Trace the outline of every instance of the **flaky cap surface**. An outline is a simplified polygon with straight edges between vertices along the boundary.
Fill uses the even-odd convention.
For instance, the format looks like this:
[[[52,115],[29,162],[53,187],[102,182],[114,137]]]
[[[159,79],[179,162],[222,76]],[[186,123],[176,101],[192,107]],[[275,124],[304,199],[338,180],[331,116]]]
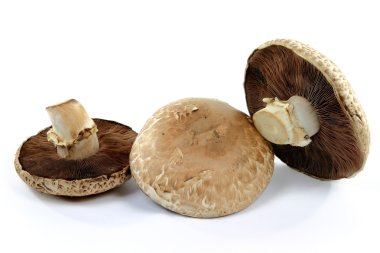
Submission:
[[[273,173],[273,154],[269,145],[257,132],[248,116],[223,102],[211,99],[189,98],[171,103],[161,108],[148,120],[136,139],[131,151],[130,162],[132,174],[143,191],[157,203],[173,211],[184,215],[196,217],[215,217],[227,215],[239,211],[252,203],[265,188],[269,182]]]

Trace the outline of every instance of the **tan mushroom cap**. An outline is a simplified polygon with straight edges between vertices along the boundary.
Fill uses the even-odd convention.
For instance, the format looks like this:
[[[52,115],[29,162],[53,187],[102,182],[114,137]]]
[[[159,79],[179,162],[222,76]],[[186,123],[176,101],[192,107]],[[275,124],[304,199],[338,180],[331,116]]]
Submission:
[[[98,134],[100,147],[97,153],[89,157],[78,160],[66,159],[62,158],[57,154],[55,146],[47,140],[47,133],[51,128],[50,126],[37,134],[29,138],[22,144],[18,150],[14,161],[16,170],[21,179],[29,186],[40,192],[54,195],[69,196],[86,196],[101,193],[116,187],[122,184],[131,177],[129,166],[129,153],[133,142],[137,134],[129,127],[116,122],[100,119],[93,119],[99,129]]]
[[[163,107],[151,116],[137,137],[133,145],[130,156],[130,163],[132,174],[143,192],[159,204],[168,209],[181,214],[194,217],[217,217],[234,213],[250,205],[260,194],[265,188],[269,182],[273,173],[273,154],[269,144],[257,132],[248,116],[227,104],[218,100],[199,98],[187,98],[169,104]]]
[[[286,100],[293,95],[302,96],[309,100],[315,108],[320,120],[321,129],[312,139],[311,144],[303,148],[286,145],[273,145],[274,152],[279,158],[292,167],[311,176],[323,179],[338,179],[352,176],[362,169],[366,161],[369,152],[370,138],[370,133],[365,113],[347,79],[336,65],[325,56],[307,45],[297,41],[285,39],[279,39],[264,43],[253,52],[249,58],[246,71],[245,84],[246,98],[249,112],[252,115],[263,107],[262,99],[266,97],[277,97],[282,100]]]

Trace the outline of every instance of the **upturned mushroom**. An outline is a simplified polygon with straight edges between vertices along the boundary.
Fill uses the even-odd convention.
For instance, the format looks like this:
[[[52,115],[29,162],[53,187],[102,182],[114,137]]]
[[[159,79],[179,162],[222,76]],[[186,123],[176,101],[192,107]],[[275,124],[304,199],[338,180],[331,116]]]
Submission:
[[[38,191],[55,195],[74,196],[85,196],[100,193],[116,187],[130,178],[129,161],[129,155],[132,144],[137,134],[129,127],[116,122],[100,119],[91,119],[83,107],[78,101],[72,99],[65,102],[46,108],[53,125],[26,140],[17,151],[15,162],[15,167],[18,174],[24,182]]]
[[[281,39],[268,42],[257,48],[249,57],[245,75],[245,80],[244,84],[248,109],[258,131],[273,144],[274,153],[288,165],[308,175],[322,179],[337,179],[349,177],[354,175],[363,168],[369,151],[370,135],[365,114],[348,81],[335,64],[323,55],[307,45],[297,41]]]
[[[166,208],[183,215],[195,217],[218,217],[234,213],[250,205],[260,194],[265,188],[269,182],[273,173],[273,163],[274,157],[269,144],[255,129],[249,116],[225,103],[217,100],[196,98],[188,98],[171,103],[161,108],[150,117],[138,135],[133,145],[130,156],[130,162],[132,174],[142,191],[159,204]]]

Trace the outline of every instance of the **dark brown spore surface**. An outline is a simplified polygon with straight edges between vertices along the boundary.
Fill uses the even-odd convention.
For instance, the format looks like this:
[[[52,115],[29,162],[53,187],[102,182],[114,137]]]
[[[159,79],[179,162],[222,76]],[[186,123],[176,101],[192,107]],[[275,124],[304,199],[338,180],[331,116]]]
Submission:
[[[275,153],[283,162],[296,169],[309,175],[324,179],[336,179],[348,177],[360,169],[363,162],[364,157],[358,146],[358,141],[349,118],[344,112],[336,98],[332,87],[322,73],[310,63],[287,48],[282,46],[273,45],[262,49],[254,51],[248,60],[248,67],[246,73],[244,86],[245,88],[247,105],[251,116],[260,109],[264,108],[265,104],[262,99],[266,97],[272,98],[277,97],[282,100],[286,100],[295,94],[304,97],[310,101],[318,115],[321,127],[319,132],[311,137],[312,143],[305,147],[295,147],[288,145],[280,145],[272,144]]]
[[[36,135],[29,138],[23,145],[20,151],[19,159],[22,169],[33,175],[53,179],[78,180],[88,178],[94,178],[103,175],[110,175],[121,170],[129,165],[129,154],[134,140],[137,134],[129,127],[116,122],[99,119],[94,119],[98,129],[97,133],[100,147],[97,153],[87,158],[79,160],[71,160],[60,158],[57,154],[56,149],[53,144],[47,141],[47,132],[51,127],[46,128]]]

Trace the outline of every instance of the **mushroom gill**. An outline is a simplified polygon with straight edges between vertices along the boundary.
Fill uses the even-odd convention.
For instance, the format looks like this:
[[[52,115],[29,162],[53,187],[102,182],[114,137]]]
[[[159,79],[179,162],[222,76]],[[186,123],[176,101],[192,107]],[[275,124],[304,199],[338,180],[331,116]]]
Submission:
[[[47,133],[51,128],[44,129],[36,135],[28,139],[23,145],[20,150],[19,161],[23,169],[33,175],[45,178],[71,180],[78,180],[98,177],[104,175],[110,175],[123,169],[129,164],[129,154],[134,140],[137,134],[131,128],[116,122],[99,119],[94,119],[98,129],[99,146],[99,151],[93,155],[83,159],[74,160],[61,158],[57,153],[56,148],[47,139]]]
[[[324,75],[315,66],[286,47],[278,45],[271,45],[264,48],[255,50],[249,58],[244,83],[248,108],[251,116],[266,105],[262,98],[272,98],[276,97],[281,100],[286,100],[295,95],[306,98],[314,108],[320,123],[320,129],[318,133],[311,137],[312,142],[304,147],[298,147],[287,145],[279,145],[273,144],[273,148],[276,155],[289,166],[309,175],[325,179],[337,179],[351,176],[361,168],[365,159],[365,155],[359,147],[358,137],[352,124],[349,115],[341,104],[339,96]]]

